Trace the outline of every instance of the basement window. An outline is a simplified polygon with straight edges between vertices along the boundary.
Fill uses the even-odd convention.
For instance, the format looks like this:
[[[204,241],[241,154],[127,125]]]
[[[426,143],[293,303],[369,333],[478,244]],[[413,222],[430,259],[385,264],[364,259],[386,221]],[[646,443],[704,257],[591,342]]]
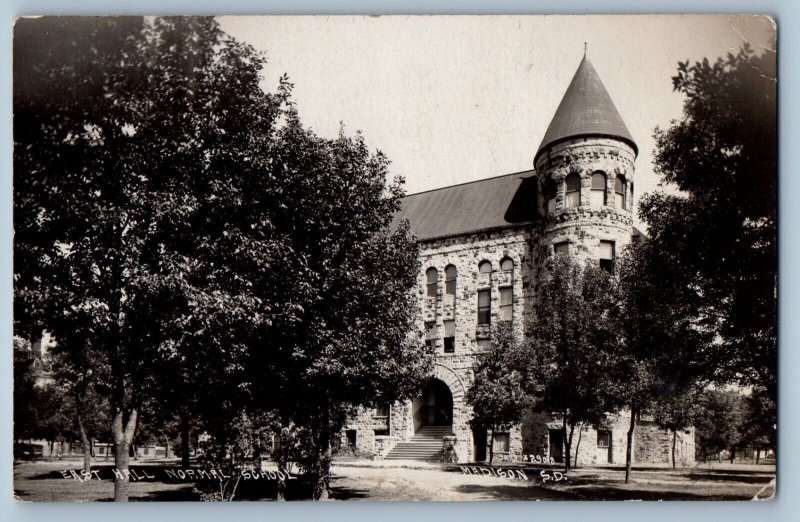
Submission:
[[[510,446],[510,435],[507,431],[502,433],[495,433],[493,436],[493,450],[495,453],[500,452],[509,452]]]

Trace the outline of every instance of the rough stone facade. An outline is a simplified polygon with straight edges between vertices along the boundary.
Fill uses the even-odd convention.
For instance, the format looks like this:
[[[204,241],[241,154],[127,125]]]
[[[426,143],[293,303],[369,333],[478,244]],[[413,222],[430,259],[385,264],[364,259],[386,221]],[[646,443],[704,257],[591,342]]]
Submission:
[[[487,344],[492,324],[509,320],[517,336],[526,335],[544,265],[552,255],[568,255],[583,263],[607,263],[612,271],[614,258],[634,236],[633,220],[636,147],[589,62],[584,58],[535,158],[535,192],[523,205],[533,210],[527,220],[504,219],[512,214],[510,205],[500,226],[481,225],[467,232],[432,234],[420,240],[421,268],[416,291],[422,311],[418,326],[430,336],[430,347],[436,355],[431,381],[438,383],[413,400],[391,406],[388,434],[385,422],[377,427],[373,411],[363,411],[346,429],[356,431],[356,447],[385,457],[398,441],[409,441],[424,424],[452,425],[457,458],[461,463],[479,460],[488,454],[493,434],[474,433],[469,426],[471,411],[464,398],[472,381],[476,357]],[[530,411],[520,425],[497,437],[494,455],[497,460],[522,460],[528,456],[558,460],[564,457],[564,430],[560,419]],[[603,427],[586,426],[575,430],[572,442],[578,465],[622,465],[625,461],[629,413],[612,414]],[[634,453],[635,462],[670,462],[673,434],[643,419],[636,430]],[[464,207],[464,186],[446,196],[431,199],[430,211],[417,214],[418,221],[430,221],[449,200],[461,203],[447,208],[454,213],[475,211]],[[689,463],[694,457],[694,431],[690,429],[677,433],[676,458],[679,463]],[[598,100],[607,121],[598,122],[597,111],[563,106],[572,99],[578,106],[587,99]],[[489,291],[489,321],[480,321],[479,294]],[[519,188],[511,203],[518,206],[520,194],[528,198],[530,193]],[[450,346],[445,339],[449,325],[454,338]],[[435,279],[429,280],[430,269],[436,269]],[[487,261],[492,271],[479,269]],[[502,299],[510,296],[510,311]],[[476,185],[471,190],[478,192],[487,188]],[[570,135],[570,129],[580,129],[579,135]]]

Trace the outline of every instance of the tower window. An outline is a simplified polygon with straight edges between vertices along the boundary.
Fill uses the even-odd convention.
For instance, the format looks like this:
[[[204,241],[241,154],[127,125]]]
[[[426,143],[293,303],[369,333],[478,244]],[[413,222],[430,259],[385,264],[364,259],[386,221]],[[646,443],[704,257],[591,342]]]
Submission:
[[[426,343],[431,351],[435,349],[436,332],[436,328],[435,323],[431,321],[425,323],[426,335]]]
[[[546,213],[551,214],[555,212],[556,208],[557,186],[555,182],[551,179],[547,179],[543,188],[544,195],[546,207]]]
[[[491,324],[491,291],[487,289],[478,291],[478,324]]]
[[[513,301],[513,292],[512,287],[504,287],[500,289],[500,320],[505,321],[512,321]]]
[[[599,171],[592,174],[591,183],[591,205],[594,207],[600,207],[607,204],[606,189],[606,185],[607,179],[605,173]]]
[[[554,246],[554,254],[558,256],[565,256],[569,255],[569,242],[564,242],[556,243]]]
[[[615,253],[615,243],[612,241],[600,241],[600,259],[599,261],[600,267],[609,272],[609,273],[613,273],[614,269]]]
[[[455,320],[445,320],[444,323],[444,353],[455,353]]]
[[[626,179],[624,175],[617,175],[615,179],[615,203],[617,208],[627,209],[627,183]]]
[[[509,272],[513,271],[514,265],[514,261],[509,258],[505,258],[501,261],[500,266],[501,270],[505,272]]]
[[[455,295],[456,291],[457,270],[455,266],[449,264],[445,269],[445,293],[448,295]]]
[[[566,205],[568,208],[580,206],[581,186],[581,179],[579,174],[575,173],[571,173],[566,178]]]
[[[490,262],[488,261],[482,261],[479,265],[479,273],[484,274],[491,274],[492,272],[492,266]]]
[[[438,279],[438,272],[435,268],[431,267],[426,271],[427,289],[427,297],[436,297],[437,293]]]

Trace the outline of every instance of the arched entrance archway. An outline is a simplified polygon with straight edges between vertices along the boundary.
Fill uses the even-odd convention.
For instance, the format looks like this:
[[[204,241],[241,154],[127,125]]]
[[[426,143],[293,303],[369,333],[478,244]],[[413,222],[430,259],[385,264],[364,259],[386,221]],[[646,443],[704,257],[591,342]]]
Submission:
[[[412,409],[415,432],[424,426],[452,426],[453,422],[453,396],[447,384],[440,380],[433,378],[426,384],[420,396],[414,399],[412,403]]]

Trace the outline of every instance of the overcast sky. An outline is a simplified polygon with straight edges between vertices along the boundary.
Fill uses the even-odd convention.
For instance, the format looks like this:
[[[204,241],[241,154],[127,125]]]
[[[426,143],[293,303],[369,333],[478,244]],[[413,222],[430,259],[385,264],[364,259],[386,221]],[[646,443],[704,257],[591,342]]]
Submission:
[[[659,181],[652,170],[653,129],[681,116],[682,96],[672,91],[671,79],[678,61],[718,57],[734,51],[747,39],[758,51],[770,45],[774,30],[770,19],[747,16],[545,16],[221,17],[223,30],[267,53],[269,63],[265,71],[264,88],[274,92],[281,74],[287,73],[295,85],[294,96],[303,122],[322,136],[334,137],[343,123],[348,134],[361,129],[370,148],[382,150],[392,160],[392,173],[404,176],[409,193],[530,169],[534,154],[588,44],[589,57],[639,147],[636,178],[637,195],[654,189]]]

